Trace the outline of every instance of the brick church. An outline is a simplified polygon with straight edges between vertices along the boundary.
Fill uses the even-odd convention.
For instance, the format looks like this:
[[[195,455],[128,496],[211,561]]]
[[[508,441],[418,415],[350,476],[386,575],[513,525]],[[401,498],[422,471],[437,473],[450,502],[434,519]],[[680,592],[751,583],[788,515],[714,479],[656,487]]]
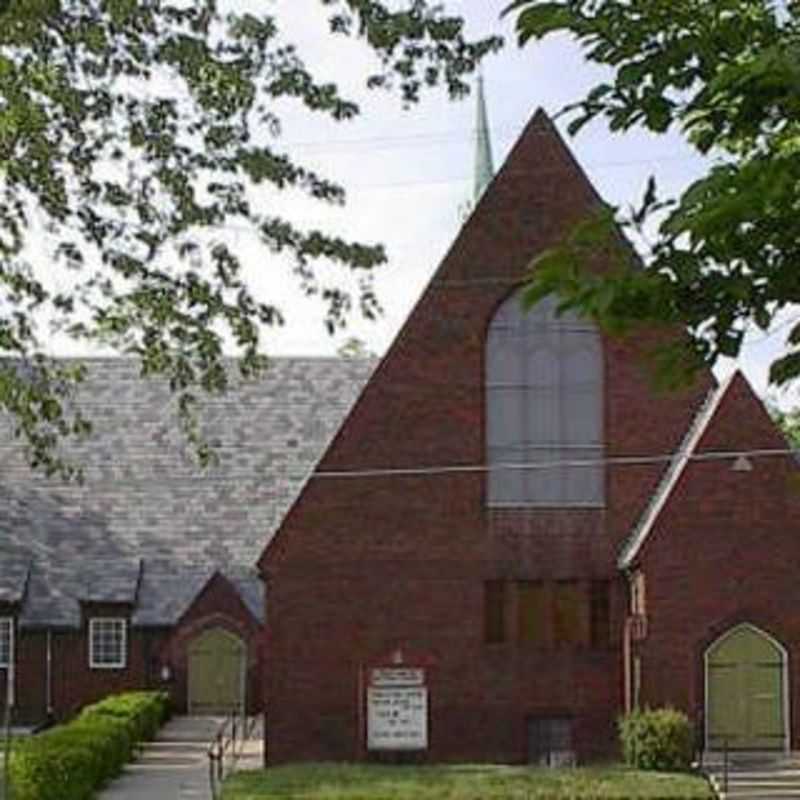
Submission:
[[[779,750],[800,748],[800,529],[800,484],[794,459],[757,397],[740,374],[720,386],[708,373],[681,394],[655,393],[646,362],[656,336],[608,338],[586,319],[557,313],[550,298],[523,313],[518,291],[531,261],[602,202],[546,115],[538,111],[495,176],[480,95],[476,206],[381,363],[340,359],[275,359],[261,382],[241,384],[202,407],[202,432],[217,449],[220,462],[203,476],[194,471],[176,428],[167,385],[142,379],[131,361],[92,360],[78,400],[95,420],[98,437],[71,452],[85,467],[85,483],[67,486],[30,470],[6,420],[0,438],[0,690],[18,723],[62,717],[111,691],[149,686],[167,689],[179,710],[197,713],[266,707],[269,761],[382,760],[573,763],[607,755],[615,749],[615,717],[635,705],[675,705],[690,714],[704,747]]]
[[[800,481],[786,442],[741,374],[720,385],[707,373],[689,391],[656,393],[645,361],[656,337],[607,338],[592,322],[568,313],[558,316],[551,298],[523,313],[518,290],[533,257],[558,241],[602,202],[545,113],[538,111],[485,192],[259,561],[267,595],[265,704],[268,710],[269,759],[274,764],[299,760],[393,760],[570,763],[607,755],[616,748],[615,718],[635,705],[673,705],[689,713],[706,748],[796,749],[800,740]],[[489,156],[484,117],[479,111],[479,165]]]

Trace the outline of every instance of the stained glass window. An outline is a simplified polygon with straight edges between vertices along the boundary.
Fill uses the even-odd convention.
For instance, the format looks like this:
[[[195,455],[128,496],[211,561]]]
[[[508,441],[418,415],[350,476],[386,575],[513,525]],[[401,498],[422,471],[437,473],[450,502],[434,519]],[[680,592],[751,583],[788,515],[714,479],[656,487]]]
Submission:
[[[557,299],[547,297],[528,312],[523,310],[518,292],[500,306],[491,323],[486,341],[486,396],[487,462],[489,467],[488,498],[491,505],[603,506],[604,500],[602,417],[603,364],[601,340],[595,326],[571,312],[556,315]],[[534,465],[526,469],[502,468],[509,465]]]

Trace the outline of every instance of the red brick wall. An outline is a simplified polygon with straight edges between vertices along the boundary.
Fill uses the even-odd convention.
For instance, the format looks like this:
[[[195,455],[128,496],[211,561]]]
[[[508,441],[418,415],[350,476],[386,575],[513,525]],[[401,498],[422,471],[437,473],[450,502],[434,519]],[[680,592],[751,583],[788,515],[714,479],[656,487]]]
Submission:
[[[113,605],[94,605],[83,608],[81,629],[52,631],[52,703],[54,716],[63,718],[83,706],[109,694],[132,689],[157,688],[169,690],[176,710],[186,710],[186,647],[193,637],[209,627],[221,626],[239,635],[248,646],[247,696],[249,709],[254,712],[261,706],[261,629],[228,581],[217,574],[208,584],[175,628],[128,628],[128,660],[125,669],[91,669],[89,664],[88,619],[95,616],[129,616],[131,609]],[[36,724],[47,716],[46,683],[46,632],[41,629],[17,631],[16,718],[19,722]],[[163,663],[169,663],[173,671],[172,680],[166,684],[161,681],[160,671]],[[0,670],[0,691],[5,691],[5,670]]]
[[[271,761],[356,757],[360,751],[358,717],[358,666],[397,645],[432,654],[438,663],[431,683],[431,760],[524,760],[526,750],[525,721],[530,714],[574,714],[577,749],[583,758],[613,747],[612,721],[621,704],[621,633],[625,595],[614,565],[617,551],[656,485],[661,467],[610,468],[606,475],[606,509],[488,510],[485,503],[486,482],[482,474],[356,479],[314,477],[261,560],[267,580],[270,670],[266,685]],[[491,317],[535,254],[551,244],[597,202],[593,191],[546,119],[538,116],[528,128],[463,231],[322,462],[321,470],[484,463],[484,340]],[[485,579],[613,579],[612,648],[542,651],[520,644],[484,645],[481,595]],[[678,444],[710,382],[679,395],[656,396],[644,366],[645,339],[605,341],[605,433],[608,456],[666,453]]]
[[[163,636],[160,632],[140,629],[128,629],[128,663],[124,669],[93,669],[89,666],[88,621],[79,630],[54,629],[51,634],[51,695],[52,709],[56,718],[63,718],[85,705],[112,693],[128,690],[155,687],[157,678],[151,667],[151,654],[155,653]],[[47,632],[41,629],[18,629],[16,648],[16,719],[22,723],[38,723],[46,718],[48,710],[46,690],[47,682]],[[0,684],[4,685],[5,671],[0,671]]]
[[[685,471],[639,559],[646,577],[648,635],[641,647],[643,701],[652,704],[672,704],[693,714],[705,706],[703,653],[715,639],[737,623],[750,622],[776,637],[789,651],[791,714],[794,748],[800,734],[800,664],[800,582],[800,473],[793,459],[786,457],[753,458],[753,472],[733,472],[730,461],[694,462]],[[743,379],[738,378],[731,388],[698,448],[702,452],[737,449],[784,448],[786,444]]]

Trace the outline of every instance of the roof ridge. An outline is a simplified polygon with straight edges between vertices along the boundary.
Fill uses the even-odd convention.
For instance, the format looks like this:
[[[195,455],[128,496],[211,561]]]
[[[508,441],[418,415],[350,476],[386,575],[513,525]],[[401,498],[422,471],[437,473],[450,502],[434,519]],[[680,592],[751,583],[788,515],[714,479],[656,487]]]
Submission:
[[[684,436],[679,447],[674,453],[665,470],[657,487],[633,531],[622,546],[618,562],[619,569],[626,569],[637,555],[684,469],[691,458],[701,438],[721,401],[738,373],[734,372],[723,384],[709,390],[695,415]]]

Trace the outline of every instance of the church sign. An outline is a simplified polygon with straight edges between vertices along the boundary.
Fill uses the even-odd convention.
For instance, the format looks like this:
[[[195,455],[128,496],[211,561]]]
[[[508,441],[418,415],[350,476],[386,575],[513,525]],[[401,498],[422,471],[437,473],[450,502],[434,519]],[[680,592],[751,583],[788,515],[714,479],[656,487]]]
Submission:
[[[422,686],[424,683],[424,670],[420,668],[394,667],[390,668],[376,668],[371,670],[371,686],[380,687],[402,686],[406,687],[413,686]]]
[[[428,745],[428,691],[424,683],[424,670],[413,668],[381,668],[371,670],[370,683],[367,689],[367,746],[369,750],[391,750],[395,751],[424,750]]]

